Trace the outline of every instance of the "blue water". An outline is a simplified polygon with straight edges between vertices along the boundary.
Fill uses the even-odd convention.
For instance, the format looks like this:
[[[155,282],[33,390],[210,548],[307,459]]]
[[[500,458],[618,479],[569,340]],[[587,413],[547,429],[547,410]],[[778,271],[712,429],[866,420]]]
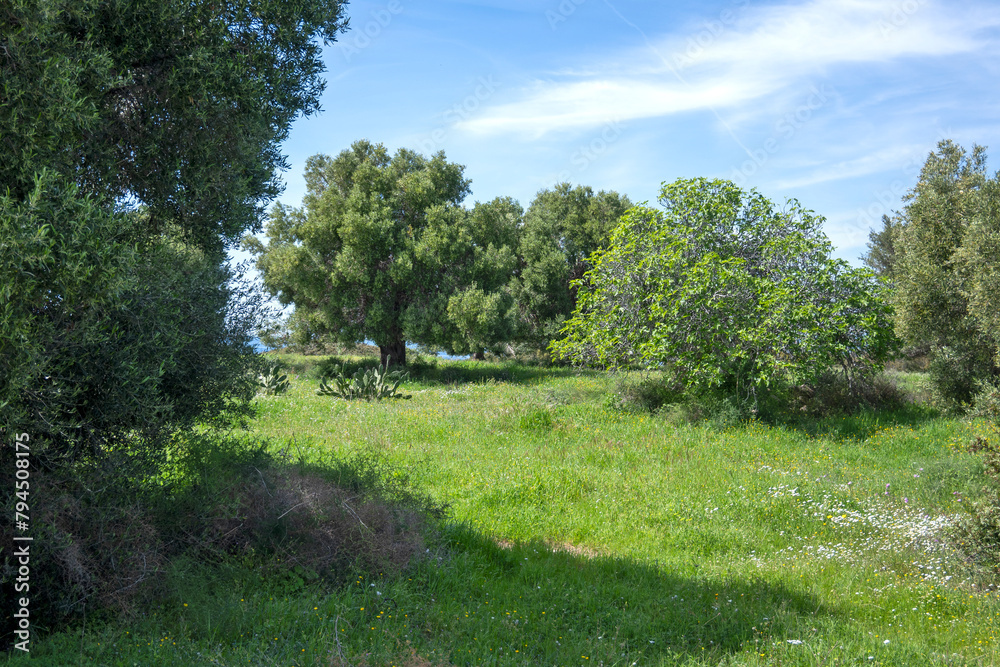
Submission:
[[[467,360],[471,358],[467,355],[450,355],[440,351],[437,356],[447,360]],[[266,352],[270,349],[263,345],[259,339],[255,338],[250,342],[255,352],[260,353]],[[416,349],[415,345],[409,344],[406,346],[410,349]],[[366,344],[373,345],[375,344],[370,341],[365,341]]]

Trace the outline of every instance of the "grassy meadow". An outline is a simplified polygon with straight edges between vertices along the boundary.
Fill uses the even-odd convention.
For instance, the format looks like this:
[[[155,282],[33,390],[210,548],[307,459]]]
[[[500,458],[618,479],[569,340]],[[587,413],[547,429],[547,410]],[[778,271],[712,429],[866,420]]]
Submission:
[[[998,596],[960,564],[945,537],[949,523],[981,492],[982,463],[964,447],[985,425],[940,415],[928,408],[799,422],[793,425],[692,423],[668,414],[618,410],[612,397],[621,378],[604,373],[481,362],[442,362],[403,386],[411,400],[352,402],[314,395],[318,385],[310,357],[281,357],[292,370],[289,393],[258,398],[260,412],[251,429],[276,455],[313,464],[353,458],[379,467],[387,477],[428,498],[445,513],[429,526],[424,549],[403,572],[350,571],[335,585],[318,582],[308,571],[267,577],[252,566],[173,563],[163,601],[124,624],[91,619],[85,628],[49,636],[33,646],[31,662],[73,665],[503,665],[1000,665]],[[899,381],[919,394],[921,376],[899,374]]]

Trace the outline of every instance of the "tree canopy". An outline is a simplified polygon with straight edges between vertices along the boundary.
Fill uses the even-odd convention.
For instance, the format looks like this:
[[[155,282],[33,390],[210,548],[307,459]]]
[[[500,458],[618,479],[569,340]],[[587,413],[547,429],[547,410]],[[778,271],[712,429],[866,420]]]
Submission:
[[[865,265],[872,269],[876,275],[884,277],[891,280],[897,257],[896,246],[897,237],[902,224],[900,217],[897,213],[893,217],[882,215],[882,228],[878,230],[871,230],[869,234],[869,240],[867,244],[867,252],[861,258]]]
[[[773,383],[812,377],[834,365],[851,375],[883,362],[894,342],[889,309],[872,274],[830,257],[832,248],[821,229],[822,219],[791,200],[781,211],[756,191],[745,192],[727,180],[683,179],[662,187],[659,199],[664,211],[642,206],[631,208],[613,234],[608,248],[589,257],[593,267],[579,283],[577,310],[563,329],[564,337],[550,345],[556,355],[580,364],[619,367],[663,368],[681,387],[696,388],[727,387],[752,401]]]
[[[542,348],[557,335],[563,323],[573,312],[576,300],[576,290],[572,282],[580,278],[590,267],[588,259],[592,253],[606,246],[621,216],[632,205],[628,198],[613,191],[594,192],[590,186],[572,186],[568,183],[560,183],[553,188],[540,191],[528,209],[519,241],[520,273],[516,287],[520,321],[519,338]]]
[[[15,200],[25,200],[34,189],[35,174],[45,167],[77,185],[84,194],[103,194],[109,201],[144,205],[148,213],[146,227],[154,231],[178,226],[189,241],[217,255],[246,231],[258,229],[266,206],[281,191],[276,171],[287,167],[278,148],[295,116],[316,112],[323,87],[321,47],[347,26],[341,0],[241,0],[221,3],[202,0],[12,0],[0,14],[0,146],[0,181]]]
[[[277,206],[267,226],[267,245],[248,237],[246,246],[255,254],[267,288],[285,304],[294,304],[297,317],[315,331],[326,333],[344,344],[372,340],[379,346],[383,362],[405,364],[407,341],[442,347],[453,353],[475,353],[507,337],[512,327],[512,296],[507,286],[514,274],[517,227],[522,211],[515,201],[501,198],[467,211],[460,204],[470,191],[463,166],[448,162],[441,151],[429,158],[402,148],[391,157],[383,145],[360,140],[334,158],[319,154],[309,159],[306,170],[307,192],[301,210]]]
[[[1000,179],[986,177],[984,147],[974,146],[971,153],[951,141],[942,141],[924,164],[917,184],[907,195],[897,239],[894,300],[898,332],[909,344],[931,348],[931,377],[939,391],[947,399],[958,404],[969,404],[984,384],[1000,381],[1000,338],[997,315],[1000,288]]]
[[[249,344],[258,310],[235,273],[224,261],[224,250],[247,231],[257,229],[266,207],[280,189],[276,171],[285,166],[278,147],[294,117],[316,111],[322,83],[321,45],[347,26],[340,0],[240,0],[225,3],[182,0],[12,0],[0,9],[0,288],[0,426],[32,433],[32,454],[50,465],[147,448],[154,451],[172,430],[246,408],[255,391],[247,373],[255,361]]]

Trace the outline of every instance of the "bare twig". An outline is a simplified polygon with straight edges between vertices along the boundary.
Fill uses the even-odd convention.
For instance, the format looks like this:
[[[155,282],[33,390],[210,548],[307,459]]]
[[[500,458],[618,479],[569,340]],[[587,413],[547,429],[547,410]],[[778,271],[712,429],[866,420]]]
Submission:
[[[293,506],[287,510],[277,518],[279,520],[289,513],[293,510],[302,505],[307,501],[302,501]]]
[[[367,525],[363,522],[356,512],[349,506],[346,501],[342,501],[343,506],[354,516],[365,529],[370,530]]]
[[[335,628],[334,628],[338,654],[341,661],[345,660],[342,650],[342,647],[339,638],[338,626],[340,615],[339,617],[339,613],[335,620]]]
[[[255,467],[254,468],[258,473],[260,477],[266,493],[268,493],[269,497],[273,497],[269,490],[268,490],[266,482],[263,475],[260,470]]]

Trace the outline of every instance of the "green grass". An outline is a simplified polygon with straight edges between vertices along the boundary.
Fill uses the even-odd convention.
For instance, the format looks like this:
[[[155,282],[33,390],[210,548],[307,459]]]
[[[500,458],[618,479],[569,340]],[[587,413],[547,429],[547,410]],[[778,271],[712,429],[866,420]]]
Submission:
[[[794,427],[747,424],[721,431],[706,425],[677,424],[656,415],[621,413],[606,406],[616,380],[603,374],[459,361],[422,369],[405,388],[411,401],[349,402],[317,396],[307,360],[293,359],[292,390],[283,396],[262,397],[254,432],[272,439],[275,449],[312,462],[364,452],[387,461],[395,476],[447,508],[447,516],[426,555],[401,575],[358,574],[351,585],[326,590],[292,574],[270,579],[249,568],[210,569],[195,564],[175,565],[167,599],[130,625],[110,624],[52,636],[34,646],[33,656],[52,664],[299,665],[397,664],[576,665],[997,665],[998,602],[957,561],[941,530],[981,489],[979,460],[961,450],[978,426],[918,409],[812,422]]]

